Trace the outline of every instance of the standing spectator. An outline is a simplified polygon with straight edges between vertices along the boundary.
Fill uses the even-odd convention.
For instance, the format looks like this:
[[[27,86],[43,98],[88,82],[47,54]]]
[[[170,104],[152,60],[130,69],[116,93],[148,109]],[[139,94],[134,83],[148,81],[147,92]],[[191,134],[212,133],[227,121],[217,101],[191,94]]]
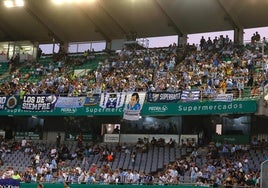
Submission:
[[[239,79],[237,83],[237,88],[239,92],[239,98],[241,98],[243,93],[244,87],[244,83],[243,79]]]
[[[132,169],[134,169],[136,157],[136,153],[134,152],[132,152],[131,157],[131,161]]]
[[[256,31],[255,36],[255,41],[258,42],[260,41],[260,37],[261,38],[259,33],[257,32],[259,31]]]
[[[59,132],[56,138],[56,145],[58,149],[60,147],[61,137],[61,136]]]
[[[78,148],[81,148],[83,144],[82,143],[82,133],[80,132],[77,138],[77,144]]]
[[[204,37],[203,35],[200,41],[200,46],[201,50],[203,50],[205,46],[206,42],[206,39],[205,41]]]
[[[25,146],[26,148],[27,140],[24,138],[26,137],[24,137],[21,142],[21,148],[24,152]]]
[[[40,58],[42,54],[42,49],[40,47],[37,52],[37,59],[41,59]]]

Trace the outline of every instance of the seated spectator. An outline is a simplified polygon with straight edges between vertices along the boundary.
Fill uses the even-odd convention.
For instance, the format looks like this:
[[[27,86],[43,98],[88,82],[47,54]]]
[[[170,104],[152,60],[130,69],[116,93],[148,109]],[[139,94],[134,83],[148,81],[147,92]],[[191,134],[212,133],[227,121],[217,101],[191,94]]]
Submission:
[[[121,146],[121,151],[126,153],[130,153],[130,149],[128,148],[127,143],[123,143],[122,148]]]
[[[78,156],[76,151],[72,153],[70,157],[71,160],[73,160],[77,158],[77,156]]]
[[[110,162],[112,162],[114,160],[113,153],[108,153],[107,157],[107,161]]]
[[[260,91],[258,86],[253,86],[251,90],[251,96],[254,97],[259,96],[260,95]]]
[[[259,142],[257,138],[255,136],[251,142],[251,146],[255,148],[256,147],[259,145]]]
[[[94,173],[90,171],[87,173],[86,179],[85,177],[86,181],[86,184],[93,184],[97,182],[94,176]]]
[[[141,153],[144,151],[145,146],[144,141],[140,138],[138,138],[138,142],[136,144],[136,150]]]

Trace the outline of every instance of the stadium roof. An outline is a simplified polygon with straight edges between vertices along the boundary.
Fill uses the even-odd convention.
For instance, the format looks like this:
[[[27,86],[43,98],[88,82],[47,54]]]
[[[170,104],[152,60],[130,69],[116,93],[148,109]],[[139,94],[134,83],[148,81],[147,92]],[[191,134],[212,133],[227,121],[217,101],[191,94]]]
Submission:
[[[127,38],[127,36],[135,35],[139,38],[174,35],[199,33],[217,31],[232,30],[235,28],[251,28],[268,26],[268,0],[93,0],[89,3],[77,4],[79,3],[57,5],[53,4],[51,0],[25,0],[25,7],[9,8],[0,5],[0,41],[20,41],[24,40],[35,41],[42,43],[52,43],[53,38],[59,42],[64,42],[95,41]]]

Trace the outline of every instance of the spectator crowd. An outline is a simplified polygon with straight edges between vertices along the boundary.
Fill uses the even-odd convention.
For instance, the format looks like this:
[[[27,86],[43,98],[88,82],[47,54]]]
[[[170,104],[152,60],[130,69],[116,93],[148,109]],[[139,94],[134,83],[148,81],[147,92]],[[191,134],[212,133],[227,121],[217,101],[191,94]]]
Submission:
[[[104,144],[100,143],[90,144],[85,142],[81,145],[77,145],[74,150],[70,151],[68,146],[64,143],[57,147],[56,145],[42,144],[30,140],[22,139],[21,144],[17,141],[5,141],[4,138],[1,142],[1,155],[3,159],[7,155],[12,155],[18,151],[31,158],[30,162],[24,170],[19,170],[12,166],[8,166],[0,169],[0,180],[10,178],[23,182],[28,183],[32,182],[36,183],[85,184],[120,184],[143,185],[168,185],[189,184],[207,187],[211,186],[216,187],[224,186],[227,187],[260,187],[260,168],[253,168],[250,164],[253,160],[249,154],[251,152],[262,152],[251,148],[250,145],[229,144],[225,142],[212,142],[207,145],[203,146],[179,144],[171,140],[165,142],[159,146],[154,138],[151,141],[139,139],[136,145],[125,144]],[[135,167],[135,162],[137,153],[142,152],[148,152],[150,149],[159,147],[174,148],[181,150],[185,149],[186,153],[175,160],[165,164],[164,168],[160,169],[156,172],[147,172],[144,170],[138,171]],[[121,152],[130,154],[130,163],[129,168],[112,168],[113,158],[111,161],[109,156],[117,157]],[[92,155],[97,155],[102,163],[89,163],[89,157]],[[140,151],[137,147],[141,142],[146,143],[147,151]],[[81,163],[72,163],[73,160],[79,160]],[[157,142],[161,142],[160,138]]]
[[[113,92],[156,91],[160,91],[175,92],[181,90],[201,90],[203,98],[212,98],[217,94],[233,93],[235,97],[241,97],[246,86],[251,89],[251,95],[255,96],[260,94],[260,88],[267,83],[267,55],[263,54],[255,39],[251,43],[246,46],[242,45],[236,45],[227,37],[220,36],[219,38],[205,40],[203,36],[200,42],[200,48],[193,45],[186,44],[184,47],[179,47],[174,43],[167,48],[147,49],[124,49],[117,53],[113,53],[109,56],[99,62],[98,68],[82,75],[76,75],[69,71],[71,67],[93,60],[95,56],[91,53],[86,53],[79,58],[70,58],[65,54],[51,60],[48,65],[41,64],[38,60],[34,63],[29,62],[25,63],[29,69],[29,73],[22,75],[19,68],[11,72],[11,76],[10,80],[2,81],[0,93],[4,95],[45,94],[49,93],[72,96],[86,95],[90,93]],[[27,80],[31,77],[37,77],[36,84]]]

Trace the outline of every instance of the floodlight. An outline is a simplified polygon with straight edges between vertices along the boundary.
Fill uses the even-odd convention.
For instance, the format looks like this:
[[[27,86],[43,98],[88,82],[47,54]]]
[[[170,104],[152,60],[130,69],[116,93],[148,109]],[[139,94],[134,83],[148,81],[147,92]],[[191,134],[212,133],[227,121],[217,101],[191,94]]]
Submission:
[[[22,7],[24,6],[24,0],[15,0],[15,6]]]
[[[55,4],[59,4],[57,5],[64,4],[68,4],[79,3],[77,4],[82,3],[92,3],[96,1],[94,0],[50,0]]]
[[[4,4],[7,8],[11,8],[14,7],[14,2],[11,0],[5,0],[4,3]]]
[[[4,0],[4,3],[5,7],[9,8],[18,7],[23,7],[24,5],[24,0]]]
[[[64,3],[64,0],[52,0],[52,2],[56,4],[60,4]]]

